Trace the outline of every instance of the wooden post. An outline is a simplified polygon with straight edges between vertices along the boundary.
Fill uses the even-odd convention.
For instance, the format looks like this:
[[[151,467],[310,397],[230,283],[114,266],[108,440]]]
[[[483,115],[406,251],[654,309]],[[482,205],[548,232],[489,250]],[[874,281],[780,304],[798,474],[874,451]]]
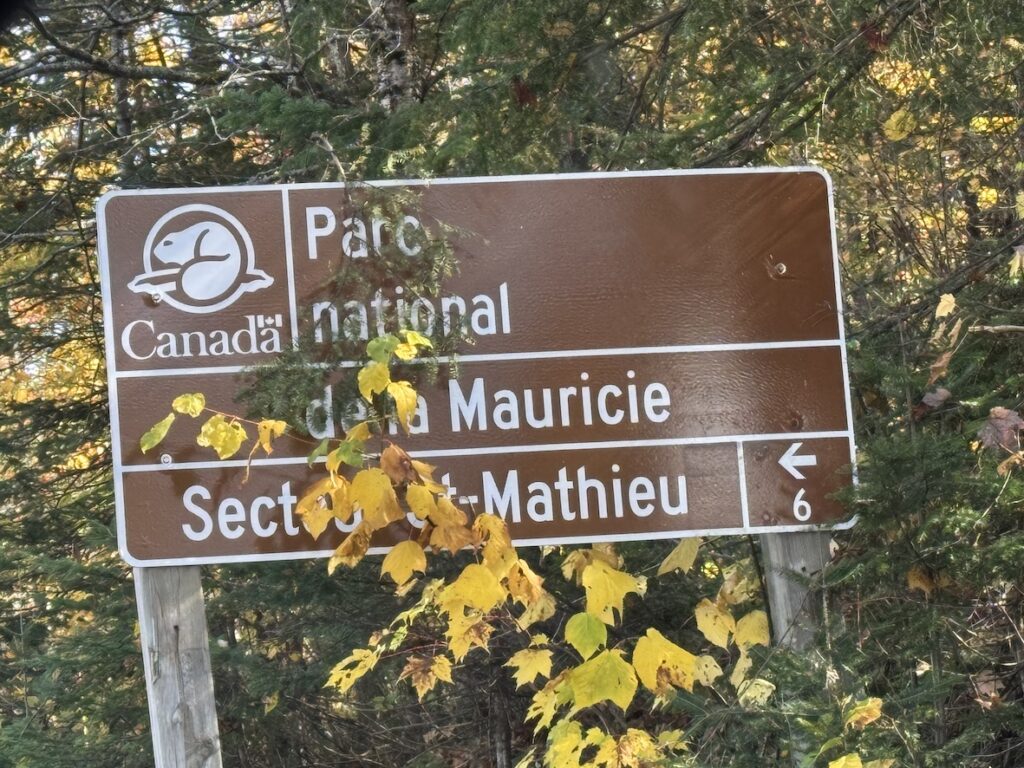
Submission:
[[[830,559],[830,533],[815,531],[760,535],[761,549],[774,644],[796,651],[805,650],[811,646],[822,619],[819,602],[811,591],[809,580],[822,571]],[[804,739],[791,733],[790,755],[793,766],[802,766],[811,745]]]
[[[794,650],[803,650],[810,646],[821,623],[820,606],[811,593],[808,582],[812,577],[821,572],[830,559],[829,545],[831,533],[812,531],[761,535],[762,564],[764,568],[773,635],[776,644]]]
[[[221,757],[204,602],[198,566],[134,568],[134,572],[149,709],[154,749],[154,768],[222,768]]]

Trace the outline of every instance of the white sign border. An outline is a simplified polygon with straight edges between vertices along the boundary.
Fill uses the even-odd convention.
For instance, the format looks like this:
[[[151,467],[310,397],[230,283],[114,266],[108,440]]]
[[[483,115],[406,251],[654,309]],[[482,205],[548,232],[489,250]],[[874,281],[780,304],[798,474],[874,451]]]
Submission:
[[[180,194],[191,195],[281,191],[284,203],[286,230],[291,228],[287,216],[289,190],[407,187],[440,185],[634,178],[799,173],[816,173],[826,181],[838,327],[848,432],[853,485],[858,485],[856,438],[853,429],[852,406],[836,227],[833,182],[827,171],[817,166],[762,166],[746,168],[689,169],[461,177],[455,178],[392,180],[355,182],[305,183],[227,187],[174,188],[108,191],[96,201],[97,244],[104,325],[115,505],[119,554],[133,567],[154,567],[313,559],[329,556],[335,549],[257,554],[139,560],[127,551],[122,480],[125,472],[121,454],[115,342],[105,209],[110,200],[119,197]],[[754,526],[628,534],[591,535],[537,539],[514,539],[516,546],[532,546],[625,541],[639,541],[710,536],[845,530],[856,524],[858,516],[839,523],[807,525]],[[290,304],[295,302],[291,243],[289,237],[286,248]],[[743,520],[748,521],[745,477],[740,477]],[[372,547],[367,554],[382,554],[390,549],[385,547]],[[290,306],[293,329],[296,322],[295,307]]]

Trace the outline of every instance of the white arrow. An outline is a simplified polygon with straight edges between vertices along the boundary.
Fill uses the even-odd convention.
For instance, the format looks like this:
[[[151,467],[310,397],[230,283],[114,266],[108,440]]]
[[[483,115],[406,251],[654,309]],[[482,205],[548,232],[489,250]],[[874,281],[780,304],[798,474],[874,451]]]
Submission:
[[[807,455],[798,455],[797,452],[802,446],[802,442],[796,442],[791,445],[780,459],[779,464],[796,479],[801,480],[805,479],[805,476],[797,467],[808,467],[817,465],[817,458],[815,454]]]

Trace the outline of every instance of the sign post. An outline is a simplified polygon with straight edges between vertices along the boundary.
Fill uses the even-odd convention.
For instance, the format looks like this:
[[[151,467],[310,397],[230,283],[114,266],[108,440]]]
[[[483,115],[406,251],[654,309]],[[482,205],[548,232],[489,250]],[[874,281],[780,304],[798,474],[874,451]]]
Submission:
[[[220,768],[222,764],[211,667],[209,642],[199,566],[176,566],[172,567],[134,568],[134,574],[156,768]]]
[[[139,437],[184,392],[203,392],[209,407],[229,414],[244,410],[236,401],[247,368],[271,362],[302,339],[315,346],[341,339],[359,343],[407,327],[431,336],[465,326],[475,341],[458,356],[459,377],[448,376],[454,360],[440,358],[441,385],[419,387],[421,397],[410,435],[401,442],[413,457],[441,465],[450,494],[468,509],[502,515],[518,545],[640,540],[714,534],[784,534],[852,524],[832,495],[851,481],[854,447],[829,179],[814,167],[451,179],[354,185],[326,184],[111,192],[100,201],[97,214],[105,314],[119,544],[125,560],[140,569],[329,556],[358,521],[332,524],[314,540],[294,514],[297,499],[321,470],[307,466],[308,444],[287,435],[275,441],[273,456],[255,458],[245,485],[246,459],[221,461],[194,442],[195,430],[171,429],[157,456],[140,452]],[[423,296],[390,278],[362,299],[333,295],[329,288],[341,265],[374,260],[386,247],[408,259],[411,272],[439,224],[458,234],[451,241],[460,270],[438,296]],[[359,416],[340,412],[337,389],[359,363],[339,359],[323,392],[308,404],[307,421],[313,438],[340,436]],[[375,538],[371,552],[386,550],[420,524],[412,515]],[[364,201],[391,188],[412,201],[391,215]]]

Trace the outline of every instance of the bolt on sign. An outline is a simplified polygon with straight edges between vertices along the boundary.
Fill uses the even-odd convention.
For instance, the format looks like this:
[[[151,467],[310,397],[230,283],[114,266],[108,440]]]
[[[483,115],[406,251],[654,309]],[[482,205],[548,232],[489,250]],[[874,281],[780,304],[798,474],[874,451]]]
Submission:
[[[297,497],[324,470],[307,466],[308,441],[279,438],[272,456],[254,459],[246,482],[246,459],[221,461],[194,442],[198,423],[173,429],[156,452],[141,453],[138,439],[183,392],[203,392],[214,410],[245,414],[235,399],[250,367],[271,363],[303,337],[325,343],[345,333],[356,342],[405,326],[429,335],[464,324],[475,340],[458,356],[458,377],[444,376],[448,359],[442,357],[440,383],[423,387],[411,434],[398,440],[415,457],[439,466],[452,497],[469,509],[502,515],[520,544],[652,539],[704,534],[784,532],[846,522],[833,494],[851,482],[854,448],[829,177],[816,168],[789,168],[473,178],[357,185],[324,184],[111,192],[99,201],[98,215],[119,540],[124,559],[138,566],[288,559],[330,555],[352,527],[337,521],[314,540],[296,517]],[[416,295],[391,280],[363,302],[332,296],[325,288],[347,260],[373,260],[386,242],[414,267],[431,221],[451,226],[458,271],[436,296]],[[315,439],[345,434],[329,385],[308,405],[308,423]],[[415,191],[416,208],[393,216],[351,205],[368,189]],[[380,548],[409,535],[406,528],[377,541]],[[358,361],[338,361],[339,375],[353,373]]]

